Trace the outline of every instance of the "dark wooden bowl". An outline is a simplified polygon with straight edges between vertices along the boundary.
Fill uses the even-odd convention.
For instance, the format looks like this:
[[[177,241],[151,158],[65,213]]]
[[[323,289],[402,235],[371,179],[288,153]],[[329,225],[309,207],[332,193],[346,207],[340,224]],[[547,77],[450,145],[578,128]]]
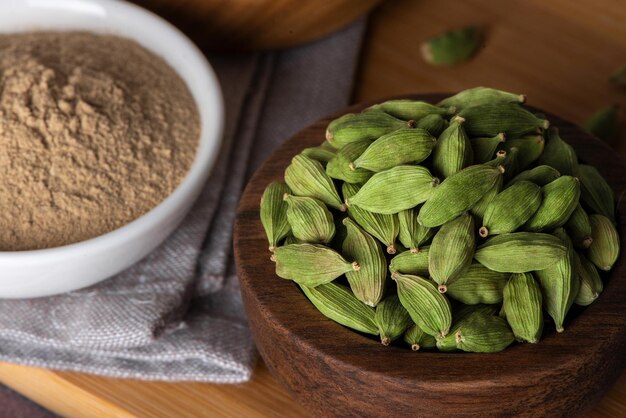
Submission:
[[[622,256],[612,271],[599,299],[568,322],[562,335],[548,328],[539,344],[517,344],[495,354],[413,352],[406,347],[384,346],[377,341],[356,333],[326,318],[307,300],[294,283],[277,277],[267,249],[267,243],[259,218],[259,202],[263,191],[269,182],[282,179],[284,171],[293,156],[304,148],[322,143],[327,122],[343,113],[358,111],[370,104],[353,106],[319,121],[291,138],[270,157],[251,179],[240,202],[234,234],[236,261],[247,314],[260,353],[271,371],[305,407],[315,415],[330,416],[509,416],[513,415],[550,417],[580,415],[589,410],[615,381],[625,366],[626,347],[626,264]],[[626,163],[609,147],[572,124],[548,113],[549,118],[585,162],[595,165],[612,186],[618,199],[618,215],[620,220],[626,219],[626,205],[621,198],[626,185]],[[411,97],[437,102],[441,95],[422,95]],[[626,237],[621,221],[619,227],[623,251]]]

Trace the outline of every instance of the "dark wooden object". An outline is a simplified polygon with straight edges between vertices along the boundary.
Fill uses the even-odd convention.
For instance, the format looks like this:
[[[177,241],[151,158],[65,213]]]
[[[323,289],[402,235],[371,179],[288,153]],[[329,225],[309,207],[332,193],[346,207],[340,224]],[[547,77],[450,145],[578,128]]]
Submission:
[[[549,328],[539,344],[517,344],[500,353],[490,354],[413,352],[405,347],[386,347],[329,320],[319,313],[292,282],[277,277],[267,249],[267,243],[259,218],[258,206],[263,190],[269,182],[282,179],[284,170],[293,156],[305,147],[317,145],[323,141],[325,128],[331,119],[341,114],[361,110],[366,105],[355,105],[320,121],[300,132],[278,149],[253,176],[240,202],[234,236],[236,259],[246,309],[259,351],[271,371],[303,405],[315,414],[326,416],[518,416],[576,416],[588,411],[612,385],[626,365],[626,266],[623,257],[618,261],[599,299],[566,324],[564,333],[558,334]],[[618,219],[626,219],[626,204],[621,198],[626,186],[626,162],[605,144],[558,117],[548,114],[550,120],[584,160],[596,166],[612,186],[618,199]],[[435,102],[440,95],[413,96]],[[620,221],[619,227],[622,243],[626,242],[626,235]]]
[[[150,9],[162,15],[179,27],[184,28],[186,33],[192,37],[196,43],[207,50],[230,51],[251,51],[284,48],[316,40],[342,28],[373,9],[382,0],[334,0],[330,1],[308,0],[174,0],[131,0],[142,6]]]

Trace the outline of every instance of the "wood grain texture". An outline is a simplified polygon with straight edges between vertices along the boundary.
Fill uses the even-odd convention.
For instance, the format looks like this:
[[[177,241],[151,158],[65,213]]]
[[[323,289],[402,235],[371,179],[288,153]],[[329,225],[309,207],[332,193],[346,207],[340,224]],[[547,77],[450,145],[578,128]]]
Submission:
[[[249,383],[237,385],[219,385],[196,383],[170,383],[112,379],[75,373],[53,371],[4,363],[0,363],[0,381],[45,407],[63,416],[84,418],[121,417],[246,417],[255,418],[288,416],[294,418],[309,417],[304,409],[288,396],[262,363],[257,366],[253,379]],[[0,404],[0,417],[3,409]]]
[[[390,95],[438,91],[458,91],[480,85],[485,85],[525,94],[529,97],[529,104],[549,110],[579,125],[598,108],[614,103],[626,108],[626,89],[619,89],[609,83],[608,78],[617,68],[626,63],[626,6],[622,0],[582,0],[575,2],[564,0],[509,0],[505,1],[473,0],[406,1],[389,2],[377,9],[371,21],[356,94],[356,102]],[[467,63],[450,68],[432,67],[421,58],[420,43],[443,31],[469,24],[478,24],[484,28],[486,35],[483,48]],[[626,130],[614,145],[622,153],[626,153]],[[626,121],[622,111],[622,127]]]
[[[235,256],[245,306],[258,349],[272,372],[307,408],[322,416],[355,417],[401,416],[408,414],[427,417],[479,416],[483,417],[514,416],[548,417],[577,415],[589,411],[616,380],[626,364],[626,317],[622,314],[626,299],[626,258],[622,257],[615,266],[602,294],[597,301],[565,324],[566,332],[558,335],[553,327],[547,328],[540,344],[518,344],[493,354],[422,352],[415,353],[405,347],[383,346],[379,341],[356,333],[324,317],[303,295],[293,282],[279,278],[274,274],[275,264],[268,260],[266,239],[259,217],[259,202],[264,189],[270,182],[283,179],[284,171],[293,157],[303,149],[322,143],[328,122],[339,115],[364,110],[372,102],[345,109],[303,130],[278,149],[253,176],[241,199],[234,231]],[[620,197],[626,189],[626,161],[615,155],[609,147],[573,125],[543,110],[551,123],[586,162],[595,165]],[[408,96],[436,103],[445,95]],[[618,218],[626,220],[626,200],[618,203]],[[619,224],[623,255],[626,245],[626,229]]]
[[[241,0],[132,0],[136,3],[153,10],[194,34],[194,38],[202,39],[201,43],[211,50],[240,50],[264,50],[288,47],[318,39],[343,27],[363,15],[378,4],[381,0]]]
[[[610,103],[626,104],[626,95],[607,84],[607,75],[626,60],[626,10],[623,0],[509,0],[502,2],[487,0],[388,0],[372,13],[354,98],[359,101],[409,92],[452,91],[483,84],[522,92],[529,95],[530,102],[579,123],[600,106]],[[261,361],[250,383],[236,386],[186,383],[172,384],[119,380],[73,373],[57,372],[0,363],[0,381],[10,386],[63,416],[75,417],[96,416],[179,416],[181,405],[198,416],[217,417],[298,417],[311,416],[278,385]],[[484,23],[488,30],[486,46],[471,62],[455,68],[436,69],[423,63],[419,50],[419,43],[436,33],[467,23]],[[211,46],[202,19],[176,9],[173,5],[187,0],[140,0],[177,24],[201,46]],[[626,372],[588,416],[594,418],[626,417]],[[622,133],[622,140],[613,144],[622,154],[626,153],[626,138]],[[210,0],[195,0],[197,5]],[[222,2],[224,8],[230,7],[229,2]]]

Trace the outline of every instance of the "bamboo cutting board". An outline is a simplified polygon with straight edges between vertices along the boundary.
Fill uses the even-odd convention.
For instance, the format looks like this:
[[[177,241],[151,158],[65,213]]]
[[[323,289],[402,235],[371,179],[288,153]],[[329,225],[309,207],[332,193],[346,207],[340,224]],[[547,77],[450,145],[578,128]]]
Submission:
[[[609,74],[626,61],[626,6],[622,0],[581,0],[574,2],[563,0],[509,0],[497,2],[486,0],[389,0],[373,12],[364,48],[354,101],[360,101],[398,94],[458,90],[479,85],[488,85],[527,94],[530,104],[547,109],[558,115],[579,123],[600,106],[616,102],[626,108],[626,92],[610,86],[607,80]],[[56,372],[0,363],[0,381],[63,416],[88,417],[118,416],[123,417],[191,416],[232,417],[306,417],[306,412],[291,400],[260,362],[250,383],[233,386],[190,383],[172,384],[109,379],[79,374]],[[483,24],[487,31],[485,47],[471,62],[454,68],[444,69],[429,67],[420,58],[419,45],[422,40],[446,29],[470,23]],[[626,417],[626,372],[592,413],[591,417]],[[623,133],[613,146],[626,156],[626,138]],[[220,2],[227,8],[228,2]]]

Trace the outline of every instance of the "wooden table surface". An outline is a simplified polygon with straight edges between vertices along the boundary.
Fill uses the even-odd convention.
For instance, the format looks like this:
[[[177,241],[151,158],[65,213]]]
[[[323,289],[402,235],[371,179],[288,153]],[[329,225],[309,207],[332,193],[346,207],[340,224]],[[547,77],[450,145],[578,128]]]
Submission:
[[[479,85],[487,85],[527,94],[529,103],[579,123],[599,107],[613,103],[626,105],[626,91],[617,89],[608,83],[608,76],[618,67],[626,62],[626,3],[622,0],[509,0],[496,2],[489,0],[388,0],[373,12],[365,42],[363,57],[354,94],[354,102],[395,94],[458,90]],[[251,382],[233,386],[191,383],[169,384],[110,379],[72,373],[56,372],[0,363],[0,381],[63,416],[92,417],[116,416],[123,417],[179,416],[244,417],[307,417],[307,413],[288,396],[260,361]],[[471,62],[454,68],[432,68],[422,61],[419,49],[421,41],[448,28],[475,23],[482,24],[487,32],[485,47]],[[594,417],[626,417],[626,372],[590,415]],[[613,147],[626,155],[626,135],[622,134]]]

